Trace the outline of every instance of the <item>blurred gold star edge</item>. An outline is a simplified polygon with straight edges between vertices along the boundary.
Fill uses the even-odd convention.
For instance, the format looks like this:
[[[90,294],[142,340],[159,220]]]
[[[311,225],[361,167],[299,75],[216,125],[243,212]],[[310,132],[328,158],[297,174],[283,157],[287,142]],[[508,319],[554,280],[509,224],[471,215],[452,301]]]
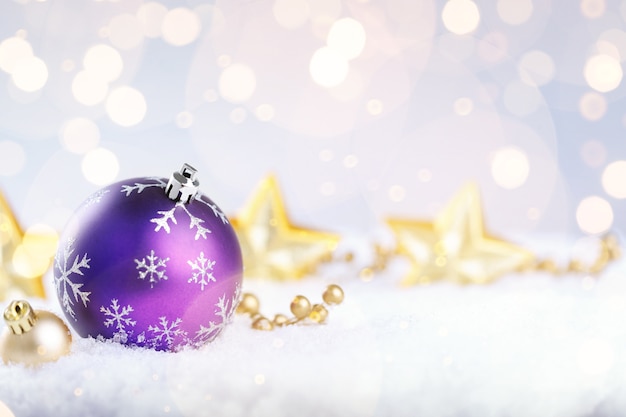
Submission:
[[[50,266],[58,243],[58,235],[52,228],[41,225],[34,225],[25,232],[20,226],[12,209],[1,190],[0,193],[0,300],[5,300],[10,298],[31,297],[45,298],[45,294],[43,282],[43,276]]]

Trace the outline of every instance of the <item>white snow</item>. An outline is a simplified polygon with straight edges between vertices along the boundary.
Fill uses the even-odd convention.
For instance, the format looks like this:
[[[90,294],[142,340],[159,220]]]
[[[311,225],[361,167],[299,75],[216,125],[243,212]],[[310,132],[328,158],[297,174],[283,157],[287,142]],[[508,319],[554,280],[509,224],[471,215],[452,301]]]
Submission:
[[[277,312],[288,313],[289,301],[299,293],[318,303],[325,286],[333,281],[345,289],[346,302],[331,309],[327,325],[293,326],[270,332],[252,331],[248,317],[239,316],[213,341],[200,349],[168,354],[75,337],[71,355],[33,370],[18,365],[0,366],[0,400],[17,416],[272,416],[463,416],[467,417],[514,416],[570,417],[579,415],[626,416],[626,280],[623,261],[618,261],[596,280],[579,276],[552,277],[544,274],[510,275],[489,286],[457,286],[445,283],[406,288],[399,287],[400,275],[394,267],[370,282],[362,282],[347,270],[287,283],[246,280],[243,289],[259,295],[262,312],[270,316]],[[31,299],[35,308],[47,308],[61,314],[56,298],[45,301]]]

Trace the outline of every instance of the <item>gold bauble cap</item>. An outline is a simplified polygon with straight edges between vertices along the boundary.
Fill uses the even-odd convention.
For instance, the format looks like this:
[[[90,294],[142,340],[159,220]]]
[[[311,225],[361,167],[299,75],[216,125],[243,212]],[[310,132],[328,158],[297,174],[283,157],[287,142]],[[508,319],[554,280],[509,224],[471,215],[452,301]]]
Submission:
[[[4,319],[11,332],[18,335],[28,332],[34,327],[37,317],[30,305],[27,301],[21,300],[16,300],[11,302],[4,312]]]

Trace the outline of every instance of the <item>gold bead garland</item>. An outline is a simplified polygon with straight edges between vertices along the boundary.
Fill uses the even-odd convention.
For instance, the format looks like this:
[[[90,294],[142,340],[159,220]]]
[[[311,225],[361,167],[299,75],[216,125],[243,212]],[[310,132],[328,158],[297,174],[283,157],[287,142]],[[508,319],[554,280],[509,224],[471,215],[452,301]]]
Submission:
[[[546,272],[558,276],[568,274],[573,274],[596,275],[601,273],[612,262],[618,259],[621,256],[618,239],[614,236],[609,234],[602,237],[599,242],[600,246],[599,252],[594,261],[588,264],[576,259],[569,260],[565,266],[559,266],[553,259],[539,259],[527,267],[521,270],[525,272]]]
[[[236,310],[237,314],[244,314],[249,315],[252,321],[251,327],[256,330],[270,331],[277,327],[287,326],[306,321],[317,324],[322,324],[328,319],[329,312],[327,307],[343,303],[344,295],[343,289],[338,285],[330,284],[322,294],[323,303],[311,304],[308,298],[302,295],[296,295],[293,299],[290,305],[290,310],[293,315],[291,318],[283,314],[276,314],[272,320],[271,320],[259,313],[260,304],[258,299],[253,293],[244,293]]]
[[[529,273],[534,272],[543,272],[551,274],[558,277],[568,274],[585,275],[599,275],[613,262],[621,257],[621,252],[618,239],[613,234],[608,234],[600,238],[599,243],[599,251],[595,258],[592,262],[586,263],[578,259],[570,259],[564,265],[559,265],[554,259],[546,258],[536,258],[527,264],[520,267],[517,272]],[[388,249],[384,248],[378,244],[374,244],[374,258],[370,265],[363,267],[359,270],[359,278],[363,281],[369,282],[374,278],[375,274],[386,270],[389,261],[393,258],[397,251],[396,249]],[[353,261],[346,256],[345,261],[349,262]]]

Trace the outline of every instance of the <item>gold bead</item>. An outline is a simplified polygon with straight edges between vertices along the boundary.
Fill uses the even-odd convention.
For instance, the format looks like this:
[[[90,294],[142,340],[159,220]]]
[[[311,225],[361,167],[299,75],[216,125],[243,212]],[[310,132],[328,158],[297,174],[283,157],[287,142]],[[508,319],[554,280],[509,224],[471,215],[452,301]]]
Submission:
[[[359,272],[359,276],[361,280],[365,282],[369,282],[373,280],[374,274],[372,268],[366,267]]]
[[[306,318],[309,314],[311,310],[311,305],[308,299],[301,295],[297,295],[292,301],[290,307],[291,311],[297,319],[302,319]]]
[[[262,316],[261,316],[257,318],[252,322],[252,328],[256,330],[269,331],[273,330],[274,326],[272,322],[266,318]]]
[[[560,271],[561,272],[556,264],[553,260],[549,259],[544,259],[546,260],[542,260],[537,263],[536,268],[539,271],[546,272],[557,275]]]
[[[309,315],[309,318],[314,322],[319,323],[323,323],[326,319],[328,316],[328,310],[321,304],[317,304],[313,305],[312,310]]]
[[[282,314],[277,314],[274,316],[273,323],[274,325],[280,327],[287,325],[289,318],[286,316]]]
[[[322,296],[325,303],[331,305],[336,304],[340,304],[344,299],[344,293],[341,287],[335,284],[332,284],[327,287]]]
[[[586,269],[584,265],[581,261],[576,259],[573,259],[569,261],[567,268],[567,272],[576,273],[582,273],[586,272]]]
[[[235,311],[239,314],[246,314],[253,315],[259,312],[259,301],[257,297],[253,294],[249,293],[244,293],[240,302]]]

